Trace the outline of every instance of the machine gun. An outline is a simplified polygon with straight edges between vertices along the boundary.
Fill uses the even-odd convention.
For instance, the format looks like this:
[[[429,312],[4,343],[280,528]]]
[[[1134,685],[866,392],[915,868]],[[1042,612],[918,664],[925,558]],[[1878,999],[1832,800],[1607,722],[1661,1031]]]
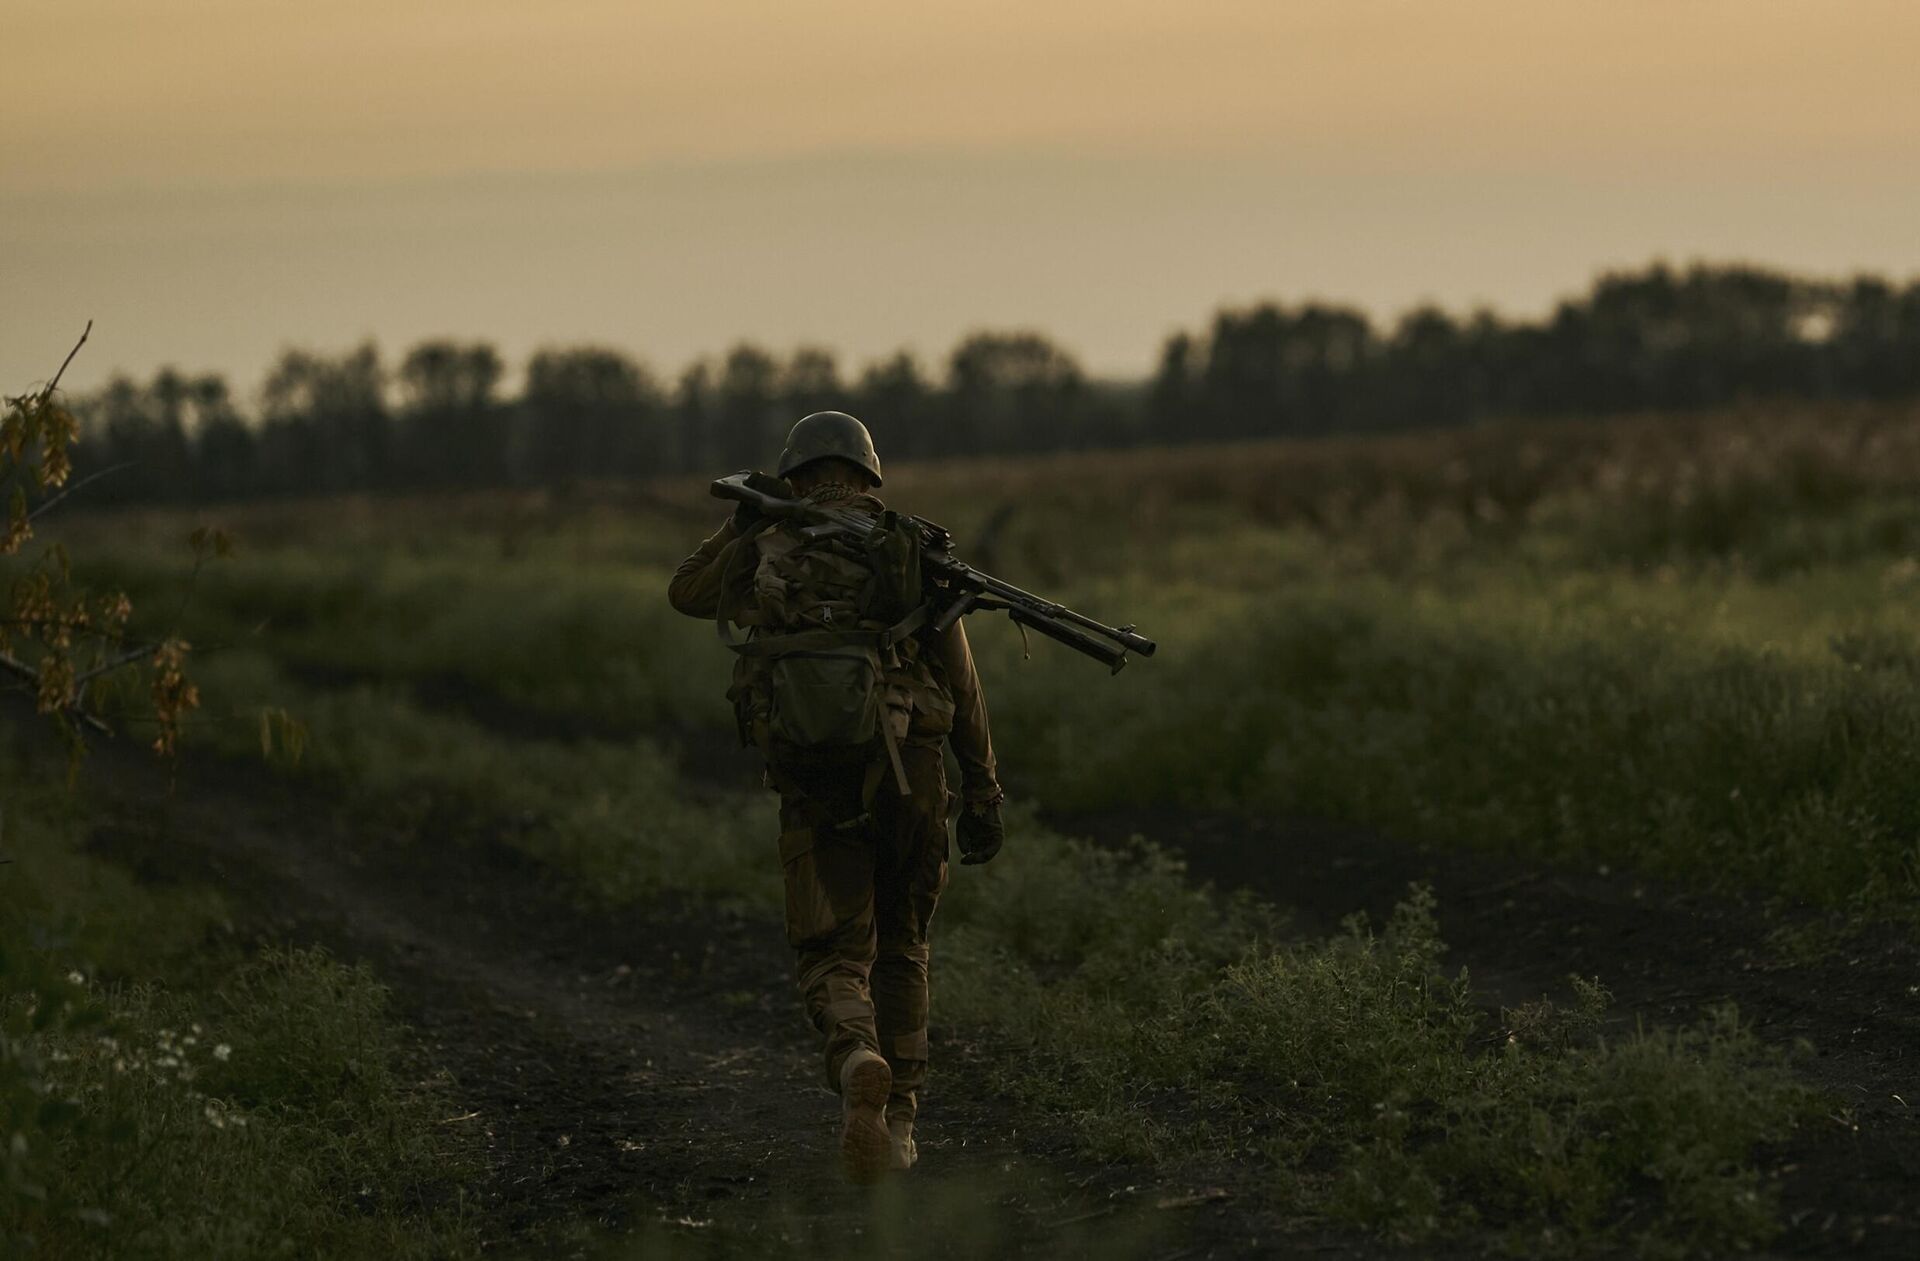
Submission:
[[[919,531],[923,580],[935,590],[928,623],[938,634],[973,611],[1006,611],[1012,621],[1105,664],[1116,674],[1126,664],[1128,652],[1152,657],[1157,643],[1136,633],[1133,625],[1111,627],[975,569],[952,555],[950,532],[922,518],[899,515]],[[767,517],[803,522],[799,532],[810,539],[842,535],[863,544],[884,527],[869,513],[776,496],[749,483],[756,475],[742,471],[713,481],[710,490],[715,497],[745,503]]]

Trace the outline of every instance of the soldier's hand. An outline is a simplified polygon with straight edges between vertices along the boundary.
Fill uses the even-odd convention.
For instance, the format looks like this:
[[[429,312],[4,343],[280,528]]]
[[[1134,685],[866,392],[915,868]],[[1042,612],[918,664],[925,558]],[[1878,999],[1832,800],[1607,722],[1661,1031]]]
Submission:
[[[968,804],[962,811],[956,825],[957,843],[962,855],[962,865],[985,864],[998,854],[1004,842],[1005,832],[1000,801]]]
[[[755,471],[747,477],[744,484],[748,488],[773,498],[789,499],[794,497],[792,489],[787,482],[775,476]],[[732,520],[736,532],[743,532],[752,526],[763,515],[757,506],[747,501],[740,501],[735,509]]]

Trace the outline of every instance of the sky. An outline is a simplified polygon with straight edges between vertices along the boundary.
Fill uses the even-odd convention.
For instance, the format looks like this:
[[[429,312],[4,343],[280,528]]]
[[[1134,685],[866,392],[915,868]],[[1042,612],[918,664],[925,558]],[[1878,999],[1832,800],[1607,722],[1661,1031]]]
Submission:
[[[1315,298],[1355,303],[1386,319],[1419,302],[1537,314],[1608,267],[1732,258],[1822,273],[1920,274],[1920,7],[1907,0],[1233,0],[972,3],[529,0],[4,0],[0,24],[0,391],[47,376],[89,317],[96,333],[68,380],[83,389],[116,371],[221,370],[249,391],[281,348],[341,349],[372,336],[393,356],[428,335],[490,340],[513,361],[546,344],[610,344],[666,374],[746,337],[780,350],[821,344],[853,364],[907,346],[932,364],[973,328],[1039,327],[1104,376],[1145,373],[1169,331],[1201,326],[1220,305]]]

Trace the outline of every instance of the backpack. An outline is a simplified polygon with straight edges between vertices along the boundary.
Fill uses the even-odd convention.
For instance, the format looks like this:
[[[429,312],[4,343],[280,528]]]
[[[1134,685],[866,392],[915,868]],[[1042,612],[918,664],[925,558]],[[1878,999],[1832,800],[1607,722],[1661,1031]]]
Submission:
[[[728,633],[726,609],[718,617],[721,637],[739,657],[730,693],[743,742],[759,747],[771,767],[813,770],[862,767],[891,762],[902,793],[907,791],[897,745],[906,737],[916,709],[939,710],[916,631],[925,624],[928,609],[921,581],[919,528],[864,495],[836,505],[877,515],[881,528],[864,540],[836,534],[809,536],[802,521],[762,519],[744,536],[732,563],[750,566],[751,602],[730,619],[750,628],[750,638],[736,643]]]

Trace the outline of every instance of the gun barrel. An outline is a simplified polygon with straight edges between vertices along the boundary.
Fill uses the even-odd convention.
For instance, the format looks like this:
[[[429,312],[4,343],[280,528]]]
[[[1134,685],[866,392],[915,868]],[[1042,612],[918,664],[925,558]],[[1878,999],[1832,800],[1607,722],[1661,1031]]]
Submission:
[[[1115,643],[1018,604],[1008,606],[1009,617],[1015,622],[1109,666],[1111,672],[1117,674],[1127,662],[1127,650]]]
[[[1034,615],[1064,622],[1118,644],[1124,650],[1151,657],[1157,649],[1156,642],[1138,634],[1130,627],[1112,627],[1057,603],[1032,594],[1003,581],[968,568],[968,573],[987,593],[1017,607],[1024,607]]]

